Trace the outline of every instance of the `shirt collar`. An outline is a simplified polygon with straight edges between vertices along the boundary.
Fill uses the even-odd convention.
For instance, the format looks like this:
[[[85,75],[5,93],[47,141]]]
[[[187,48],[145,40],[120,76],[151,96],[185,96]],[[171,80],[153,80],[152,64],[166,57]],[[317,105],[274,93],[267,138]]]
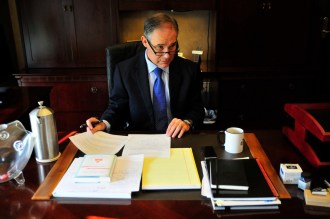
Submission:
[[[145,59],[147,64],[148,70],[149,73],[153,72],[153,70],[158,66],[156,65],[150,61],[148,57],[147,56],[147,50],[145,53]],[[160,68],[163,69],[164,72],[167,73],[169,72],[169,67],[165,67],[167,68]]]

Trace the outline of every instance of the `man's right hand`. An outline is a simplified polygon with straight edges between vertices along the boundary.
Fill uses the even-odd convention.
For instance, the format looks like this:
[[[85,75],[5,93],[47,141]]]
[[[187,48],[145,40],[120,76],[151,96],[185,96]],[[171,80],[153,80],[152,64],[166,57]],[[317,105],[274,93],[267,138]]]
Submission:
[[[87,124],[86,131],[89,132],[90,132],[94,134],[95,132],[99,131],[103,131],[107,128],[106,127],[105,123],[101,121],[94,117],[92,117],[87,120],[86,121],[86,126]],[[97,125],[92,125],[95,124]]]

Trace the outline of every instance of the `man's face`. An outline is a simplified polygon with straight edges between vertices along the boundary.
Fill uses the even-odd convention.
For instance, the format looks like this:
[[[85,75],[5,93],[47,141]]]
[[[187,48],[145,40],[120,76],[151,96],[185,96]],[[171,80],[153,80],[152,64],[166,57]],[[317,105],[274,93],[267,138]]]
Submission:
[[[143,44],[147,49],[147,55],[150,61],[157,65],[157,66],[161,68],[165,68],[168,67],[171,62],[174,58],[175,54],[174,54],[177,49],[177,33],[173,27],[170,23],[166,23],[168,24],[164,24],[159,28],[155,29],[150,36],[149,42],[145,36],[142,36],[141,39]],[[171,52],[171,54],[165,53],[164,54],[158,53],[160,52]],[[160,54],[162,55],[156,55],[155,52]]]

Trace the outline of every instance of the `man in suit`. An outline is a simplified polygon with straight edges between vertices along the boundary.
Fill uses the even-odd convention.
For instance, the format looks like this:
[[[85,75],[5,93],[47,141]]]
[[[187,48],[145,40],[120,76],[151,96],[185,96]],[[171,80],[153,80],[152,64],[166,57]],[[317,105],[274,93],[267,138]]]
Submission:
[[[93,127],[92,123],[97,122],[97,118],[91,118],[86,121],[88,131],[94,132],[102,130],[120,130],[126,128],[130,130],[151,130],[166,131],[167,136],[181,138],[183,134],[194,127],[198,128],[202,123],[204,116],[204,111],[201,94],[202,82],[201,82],[199,65],[189,60],[176,56],[179,50],[177,38],[178,36],[178,25],[175,19],[163,13],[153,15],[144,22],[144,35],[141,40],[146,50],[129,59],[117,64],[114,74],[114,85],[110,95],[109,106],[103,114],[98,124]],[[161,82],[163,87],[163,110],[157,106],[158,99],[153,88]],[[156,73],[157,68],[161,72],[159,77]],[[157,82],[158,77],[162,78]]]

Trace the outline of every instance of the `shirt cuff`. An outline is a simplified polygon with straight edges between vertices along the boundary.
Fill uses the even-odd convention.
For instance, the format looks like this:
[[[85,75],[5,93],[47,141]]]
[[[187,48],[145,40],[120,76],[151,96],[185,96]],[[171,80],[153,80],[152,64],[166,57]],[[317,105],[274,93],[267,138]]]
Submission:
[[[104,122],[106,126],[105,132],[106,131],[108,134],[110,131],[111,126],[109,122],[105,120],[102,120],[102,122]]]
[[[183,121],[191,127],[189,128],[193,128],[193,124],[192,120],[185,120]]]

